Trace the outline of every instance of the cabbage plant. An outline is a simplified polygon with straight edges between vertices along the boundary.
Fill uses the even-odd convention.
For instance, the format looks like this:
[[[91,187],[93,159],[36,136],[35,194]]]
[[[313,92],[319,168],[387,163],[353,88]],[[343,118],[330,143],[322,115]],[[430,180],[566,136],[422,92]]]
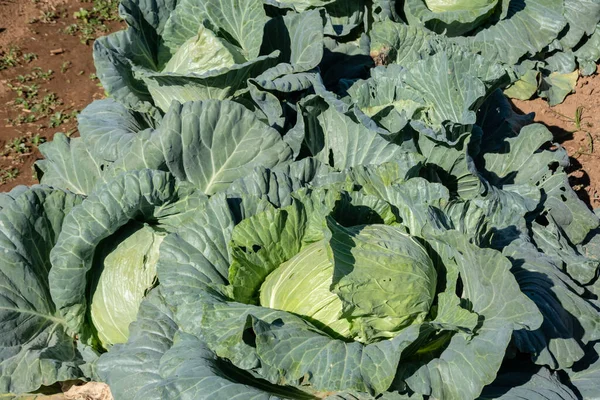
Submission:
[[[268,80],[278,78],[282,81],[277,87],[283,90],[298,90],[306,86],[302,75],[291,80],[287,76],[312,70],[320,63],[323,56],[323,18],[318,10],[285,15],[284,11],[268,15],[261,0],[230,0],[227,4],[214,0],[203,2],[194,0],[155,2],[125,0],[121,3],[120,12],[129,25],[127,29],[99,39],[94,46],[94,58],[99,78],[108,93],[129,108],[156,115],[167,111],[173,100],[182,101],[237,98],[247,96],[252,87],[246,80],[256,79],[255,87]]]
[[[2,247],[5,259],[0,263],[7,287],[3,293],[2,322],[7,334],[3,335],[0,371],[3,378],[1,392],[26,393],[58,381],[93,377],[91,365],[100,353],[128,339],[128,325],[135,320],[140,302],[157,283],[156,269],[161,243],[168,232],[175,230],[179,223],[197,212],[207,197],[223,191],[234,181],[250,173],[256,167],[273,167],[292,160],[292,151],[278,132],[263,123],[252,113],[237,103],[208,101],[175,105],[156,129],[147,127],[151,121],[141,122],[137,113],[129,113],[117,103],[106,101],[99,103],[105,117],[120,116],[111,121],[121,129],[99,123],[92,109],[80,118],[83,138],[70,139],[61,134],[41,149],[48,158],[39,164],[43,185],[32,189],[18,188],[2,197],[2,211],[5,219]],[[20,368],[35,364],[35,370],[25,374]],[[135,147],[143,145],[153,151],[142,153]],[[46,347],[40,348],[40,343],[56,343]],[[161,171],[148,169],[148,165],[165,170]],[[35,285],[28,281],[36,274]],[[19,221],[19,215],[28,217]]]
[[[419,178],[419,160],[400,163],[385,163],[377,167],[355,167],[340,173],[325,173],[299,191],[283,183],[278,191],[291,193],[283,202],[269,193],[247,190],[251,181],[262,181],[265,171],[259,171],[229,191],[230,203],[216,196],[210,199],[200,220],[213,220],[209,227],[191,220],[165,238],[157,268],[161,286],[142,304],[138,321],[132,325],[131,339],[100,358],[99,375],[108,382],[117,398],[230,398],[235,395],[247,398],[318,399],[433,398],[459,399],[485,397],[502,391],[506,373],[515,393],[563,393],[565,399],[576,398],[576,391],[549,368],[526,360],[528,352],[534,359],[542,356],[526,344],[551,321],[545,314],[545,301],[537,302],[538,294],[554,299],[553,289],[537,278],[552,270],[550,259],[525,237],[516,237],[502,252],[489,248],[490,238],[499,226],[493,215],[483,216],[497,200],[487,199],[488,203],[452,201],[446,187]],[[591,301],[571,293],[587,332],[585,340],[597,341],[598,313]],[[570,384],[586,389],[585,379],[574,373]],[[478,221],[458,210],[467,206],[482,216]],[[280,173],[277,182],[295,180]],[[207,234],[207,230],[219,230],[220,236]],[[571,286],[565,273],[562,285]],[[555,311],[562,308],[553,300]],[[515,379],[520,373],[527,379]]]

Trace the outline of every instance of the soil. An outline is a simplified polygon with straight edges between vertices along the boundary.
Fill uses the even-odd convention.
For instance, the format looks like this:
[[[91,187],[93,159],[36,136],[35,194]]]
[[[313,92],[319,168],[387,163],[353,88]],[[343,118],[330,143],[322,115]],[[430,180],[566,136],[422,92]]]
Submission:
[[[74,18],[74,13],[82,9],[92,9],[93,1],[71,0],[0,0],[0,59],[12,50],[17,60],[17,65],[2,68],[0,63],[0,191],[7,191],[20,184],[30,185],[38,182],[34,175],[33,165],[36,160],[42,157],[37,148],[38,144],[51,140],[56,132],[77,136],[75,114],[94,100],[104,97],[104,91],[98,86],[92,56],[92,42],[82,43],[79,33],[67,34],[68,27],[81,21]],[[29,103],[42,103],[46,97],[43,111],[37,111],[20,103],[18,97],[26,98],[29,93],[33,99]],[[122,22],[111,22],[106,25],[107,31],[115,31],[123,28]],[[19,118],[35,117],[36,121],[19,123]],[[19,96],[18,89],[24,86],[26,91]],[[32,54],[36,55],[35,59],[26,58]],[[26,90],[36,84],[33,90]],[[97,36],[107,34],[98,32]]]
[[[546,101],[540,98],[526,101],[513,100],[513,104],[518,111],[525,113],[535,112],[535,121],[545,124],[553,132],[555,141],[566,149],[570,157],[571,164],[568,170],[571,184],[578,196],[593,208],[600,208],[600,65],[596,74],[588,77],[581,77],[578,82],[575,91],[566,98],[564,102],[551,108]]]

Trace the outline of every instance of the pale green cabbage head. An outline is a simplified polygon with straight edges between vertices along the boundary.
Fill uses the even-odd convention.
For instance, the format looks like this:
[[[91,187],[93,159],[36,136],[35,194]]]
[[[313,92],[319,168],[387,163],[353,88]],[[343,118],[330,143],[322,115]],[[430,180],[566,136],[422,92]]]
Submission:
[[[135,320],[140,303],[156,280],[156,264],[158,260],[160,245],[166,233],[158,232],[148,225],[140,226],[136,224],[128,226],[118,234],[109,237],[105,249],[108,253],[103,255],[101,260],[95,261],[103,264],[91,302],[91,319],[97,330],[99,340],[104,348],[108,348],[114,344],[126,342],[129,335],[129,324]]]
[[[482,8],[487,6],[492,3],[496,3],[496,0],[425,0],[426,5],[431,11],[435,12],[439,12],[458,11]]]
[[[190,38],[180,47],[164,67],[163,72],[186,74],[190,73],[201,74],[214,70],[231,67],[236,64],[242,64],[246,61],[238,48],[231,44],[219,38],[210,30],[201,25],[197,35]]]
[[[261,287],[260,296],[261,306],[290,312],[306,318],[336,336],[365,343],[395,336],[399,331],[412,324],[423,322],[429,311],[435,297],[437,274],[434,266],[425,249],[414,239],[397,228],[383,225],[369,225],[342,229],[348,232],[364,255],[370,253],[372,257],[357,257],[348,253],[342,262],[336,261],[328,241],[319,241],[308,246],[268,275]],[[368,312],[362,311],[354,303],[362,304],[373,303]],[[351,292],[350,301],[345,303],[339,294]],[[378,285],[372,285],[373,274],[382,276]],[[354,275],[353,279],[344,279],[351,271]],[[398,295],[398,287],[402,287],[402,294]],[[388,249],[383,254],[379,249]]]

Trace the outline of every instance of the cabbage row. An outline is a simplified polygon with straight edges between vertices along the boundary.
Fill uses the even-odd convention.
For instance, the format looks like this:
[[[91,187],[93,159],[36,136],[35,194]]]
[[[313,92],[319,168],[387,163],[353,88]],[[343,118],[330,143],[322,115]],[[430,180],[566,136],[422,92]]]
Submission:
[[[59,134],[39,148],[45,157],[35,165],[41,184],[0,193],[0,393],[16,397],[65,381],[78,379],[107,382],[115,399],[271,399],[544,399],[555,400],[600,398],[600,218],[574,194],[565,171],[570,159],[543,125],[532,123],[533,115],[515,115],[506,96],[525,89],[533,73],[534,91],[560,102],[570,90],[564,80],[578,64],[584,74],[596,66],[598,1],[495,1],[205,0],[122,0],[120,11],[130,27],[95,41],[94,56],[99,76],[110,97],[90,104],[79,116],[79,138]]]

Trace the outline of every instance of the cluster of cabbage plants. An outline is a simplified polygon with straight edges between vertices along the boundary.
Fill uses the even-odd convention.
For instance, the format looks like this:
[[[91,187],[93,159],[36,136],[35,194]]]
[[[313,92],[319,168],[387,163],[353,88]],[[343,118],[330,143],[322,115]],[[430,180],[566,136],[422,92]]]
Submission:
[[[600,252],[599,217],[577,198],[565,172],[570,158],[544,126],[532,123],[533,115],[516,115],[502,90],[519,86],[515,73],[529,62],[550,64],[551,55],[571,54],[582,66],[594,60],[575,54],[594,40],[593,31],[567,24],[577,2],[597,14],[597,2],[480,1],[476,2],[305,0],[122,0],[120,11],[130,27],[98,40],[93,50],[98,74],[110,97],[90,104],[79,116],[79,138],[58,134],[40,147],[45,159],[35,164],[41,184],[0,194],[0,392],[14,397],[46,389],[56,383],[75,379],[107,382],[115,399],[346,399],[495,399],[540,398],[555,400],[600,398]],[[561,26],[553,39],[507,51],[521,42],[492,36],[502,30],[517,35],[508,25],[544,24],[546,17]],[[568,35],[578,35],[577,45],[556,47]]]
[[[551,105],[561,103],[568,94],[573,91],[579,75],[590,75],[596,72],[596,63],[600,56],[600,2],[593,0],[406,0],[395,4],[396,13],[391,20],[402,21],[425,31],[444,36],[443,41],[457,43],[488,58],[494,58],[507,67],[514,83],[504,92],[510,97],[526,100],[536,94],[547,99]],[[383,30],[394,29],[390,23]]]

